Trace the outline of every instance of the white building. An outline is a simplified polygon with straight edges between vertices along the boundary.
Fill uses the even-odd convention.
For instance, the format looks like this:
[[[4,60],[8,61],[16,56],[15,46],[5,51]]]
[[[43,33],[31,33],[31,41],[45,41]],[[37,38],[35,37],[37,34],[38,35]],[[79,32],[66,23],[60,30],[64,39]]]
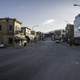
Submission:
[[[76,16],[74,22],[74,37],[80,37],[80,14]]]
[[[27,39],[28,37],[31,41],[34,40],[35,36],[36,38],[36,32],[31,30],[30,28],[26,27],[22,27],[22,32],[24,32],[24,36],[25,35]]]
[[[74,24],[74,39],[76,43],[80,43],[80,14],[79,14],[75,17]]]

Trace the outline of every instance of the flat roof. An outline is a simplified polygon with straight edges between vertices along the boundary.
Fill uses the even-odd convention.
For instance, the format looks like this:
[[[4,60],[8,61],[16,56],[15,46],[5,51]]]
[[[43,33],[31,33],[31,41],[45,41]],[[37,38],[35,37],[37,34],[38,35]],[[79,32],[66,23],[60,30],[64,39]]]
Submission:
[[[0,18],[0,20],[13,20],[21,24],[23,23],[19,21],[15,18],[11,18],[7,17],[5,18]]]
[[[31,30],[31,29],[27,27],[23,27],[21,28],[26,28],[30,30]]]

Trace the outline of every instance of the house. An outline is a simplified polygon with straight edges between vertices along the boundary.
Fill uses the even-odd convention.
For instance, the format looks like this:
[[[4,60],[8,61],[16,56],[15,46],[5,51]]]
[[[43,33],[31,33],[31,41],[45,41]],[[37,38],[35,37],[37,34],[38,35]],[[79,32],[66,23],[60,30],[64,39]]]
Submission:
[[[22,41],[26,38],[25,37],[21,32],[21,29],[22,23],[16,19],[14,18],[0,18],[0,43],[2,43],[2,42],[7,45],[10,46],[15,46],[17,44],[21,45]]]
[[[23,27],[21,28],[22,34],[23,32],[25,36],[28,43],[30,42],[30,41],[31,29],[27,27]]]
[[[24,34],[27,40],[31,41],[35,41],[34,40],[36,36],[36,32],[27,27],[22,27],[22,29],[21,27],[22,31]]]

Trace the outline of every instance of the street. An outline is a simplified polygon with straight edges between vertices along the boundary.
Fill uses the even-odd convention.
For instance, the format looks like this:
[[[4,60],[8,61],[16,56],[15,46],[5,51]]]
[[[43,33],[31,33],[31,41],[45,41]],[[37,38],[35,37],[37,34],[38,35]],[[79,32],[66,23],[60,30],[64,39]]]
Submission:
[[[0,49],[0,80],[80,80],[80,47],[78,46],[73,46],[71,47],[63,43],[55,43],[55,42],[50,40],[49,38],[48,40],[42,41],[40,41],[36,43],[34,43],[25,48],[8,48]]]

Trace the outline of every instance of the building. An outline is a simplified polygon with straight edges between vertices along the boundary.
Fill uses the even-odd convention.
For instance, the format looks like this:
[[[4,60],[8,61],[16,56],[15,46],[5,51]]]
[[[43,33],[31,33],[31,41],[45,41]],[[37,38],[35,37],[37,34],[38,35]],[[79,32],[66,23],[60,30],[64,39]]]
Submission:
[[[65,36],[65,30],[61,29],[57,30],[55,30],[54,33],[54,38],[55,40],[58,39],[62,41],[63,41],[63,40]]]
[[[0,18],[0,43],[3,43],[7,45],[12,46],[13,45],[14,47],[17,43],[21,45],[21,43],[25,37],[21,32],[21,28],[22,24],[21,22],[14,18]]]
[[[22,31],[24,34],[28,42],[28,39],[30,41],[34,41],[37,35],[36,32],[27,27],[22,27]]]
[[[21,29],[25,36],[29,36],[31,33],[31,29],[27,27],[22,27]]]
[[[66,33],[66,41],[69,42],[73,41],[74,39],[74,25],[72,24],[67,24],[65,29]]]
[[[27,27],[23,27],[21,28],[22,34],[23,32],[25,36],[28,43],[30,42],[30,41],[31,29]]]
[[[39,31],[37,32],[36,33],[36,38],[37,40],[41,40],[41,34],[43,34]]]
[[[74,41],[76,44],[80,44],[80,14],[79,14],[75,17],[74,24]]]
[[[66,32],[63,28],[61,31],[61,41],[65,42]]]
[[[74,33],[75,31],[74,36],[75,37],[79,37],[80,35],[80,14],[79,14],[75,17],[74,24]]]

